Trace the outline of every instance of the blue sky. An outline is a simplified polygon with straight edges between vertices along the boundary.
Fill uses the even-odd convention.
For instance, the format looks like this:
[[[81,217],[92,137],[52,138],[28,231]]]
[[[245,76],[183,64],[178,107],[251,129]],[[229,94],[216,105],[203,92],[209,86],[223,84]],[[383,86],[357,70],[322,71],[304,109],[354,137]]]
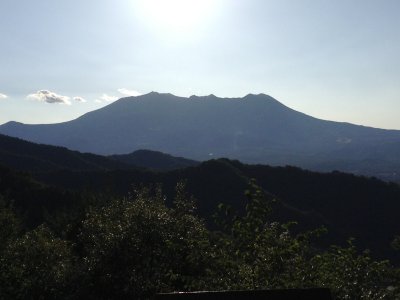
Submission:
[[[56,0],[0,0],[0,124],[12,120],[28,123],[49,123],[70,120],[88,111],[99,108],[123,96],[153,91],[168,92],[181,96],[214,94],[221,97],[241,97],[249,93],[266,93],[290,107],[316,117],[377,127],[400,129],[400,0],[201,0]]]

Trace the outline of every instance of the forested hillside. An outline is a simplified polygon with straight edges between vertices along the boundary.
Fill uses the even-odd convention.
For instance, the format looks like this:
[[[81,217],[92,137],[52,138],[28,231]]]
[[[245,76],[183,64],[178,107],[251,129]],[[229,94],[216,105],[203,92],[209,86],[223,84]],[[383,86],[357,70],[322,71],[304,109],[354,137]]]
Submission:
[[[76,151],[72,151],[66,148],[34,143],[8,136],[0,134],[0,164],[8,166],[12,168],[20,170],[37,172],[69,169],[70,170],[106,170],[115,169],[132,168],[132,166],[126,165],[116,160],[109,159],[103,156],[87,153],[83,153]]]
[[[197,214],[196,201],[188,194],[182,181],[176,184],[172,199],[166,202],[166,196],[159,186],[137,187],[124,197],[102,196],[88,193],[82,194],[70,193],[41,185],[24,175],[1,168],[0,203],[0,299],[44,298],[49,299],[118,299],[125,298],[148,299],[158,292],[186,291],[328,287],[337,299],[394,299],[398,296],[399,272],[390,262],[374,260],[368,252],[360,252],[351,240],[343,247],[322,248],[318,241],[326,230],[322,228],[311,231],[293,231],[290,223],[273,221],[274,197],[266,193],[252,180],[245,183],[245,208],[241,214],[228,213],[229,207],[221,204],[216,211],[213,229]],[[29,202],[36,200],[39,195],[50,201],[35,202],[35,206],[41,208],[32,213],[38,216],[36,224],[31,220]]]
[[[61,170],[87,171],[90,170],[112,170],[121,169],[148,168],[154,170],[170,170],[197,165],[198,162],[180,157],[176,157],[156,151],[144,150],[138,150],[129,154],[119,155],[104,156],[88,153],[82,153],[77,151],[73,151],[66,148],[29,142],[21,139],[0,134],[0,164],[19,170],[34,172],[41,172]]]
[[[117,161],[134,166],[146,168],[154,170],[171,170],[183,168],[191,166],[195,166],[199,164],[199,162],[193,160],[187,159],[180,157],[175,157],[171,155],[156,151],[146,150],[138,150],[128,154],[113,155],[107,156],[110,158]]]
[[[212,160],[200,163],[149,151],[118,157],[107,157],[70,151],[64,148],[33,144],[0,135],[2,140],[0,156],[9,167],[0,167],[0,299],[25,299],[29,297],[92,299],[148,298],[158,292],[201,290],[330,287],[338,299],[395,299],[399,284],[399,252],[400,244],[398,218],[400,203],[400,186],[373,178],[362,177],[339,172],[317,173],[294,167],[274,167],[262,165],[250,165],[226,159]],[[25,168],[18,168],[15,162],[26,158]],[[141,168],[134,167],[134,162],[139,156],[142,160]],[[27,170],[23,174],[11,168]]]
[[[326,174],[307,171],[292,167],[275,167],[246,165],[236,161],[224,160],[214,160],[203,163],[198,166],[166,172],[157,172],[146,170],[89,171],[83,172],[65,170],[54,172],[42,172],[33,174],[38,181],[77,193],[87,192],[115,197],[124,197],[136,186],[160,183],[167,197],[167,203],[171,202],[174,187],[177,182],[183,180],[187,181],[187,191],[197,199],[198,213],[212,226],[212,216],[221,202],[228,205],[235,211],[242,213],[245,207],[244,192],[249,181],[254,178],[263,190],[277,200],[274,206],[274,212],[271,217],[281,222],[298,221],[297,230],[307,230],[321,226],[328,227],[328,233],[325,243],[344,243],[348,237],[354,237],[359,248],[371,248],[373,256],[398,260],[398,255],[390,246],[391,241],[400,231],[396,215],[400,207],[400,189],[398,185],[371,178],[359,177],[353,175],[336,172]],[[69,200],[58,196],[57,201],[66,201],[61,206],[68,205]],[[24,200],[31,205],[35,202]]]

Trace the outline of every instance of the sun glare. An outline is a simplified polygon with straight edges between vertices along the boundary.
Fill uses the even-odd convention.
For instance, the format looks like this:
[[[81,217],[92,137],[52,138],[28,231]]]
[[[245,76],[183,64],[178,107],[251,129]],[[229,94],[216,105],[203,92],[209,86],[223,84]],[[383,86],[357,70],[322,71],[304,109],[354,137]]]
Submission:
[[[169,32],[172,33],[186,33],[206,24],[211,14],[215,12],[217,1],[213,0],[143,0],[139,2],[140,17],[151,27],[165,33]]]

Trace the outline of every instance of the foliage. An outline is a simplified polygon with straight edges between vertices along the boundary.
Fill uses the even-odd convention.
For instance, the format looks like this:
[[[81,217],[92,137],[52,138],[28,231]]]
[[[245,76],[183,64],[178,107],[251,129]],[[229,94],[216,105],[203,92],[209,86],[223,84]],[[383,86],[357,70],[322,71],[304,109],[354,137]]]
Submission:
[[[395,287],[398,283],[398,279],[388,261],[375,261],[370,257],[369,250],[359,254],[354,244],[352,239],[349,239],[347,247],[332,246],[330,250],[321,254],[315,256],[311,259],[310,264],[314,279],[315,284],[322,287],[327,287],[331,288],[338,299],[392,299],[398,291]]]
[[[5,299],[56,299],[67,295],[67,283],[70,281],[73,269],[72,259],[70,246],[67,242],[55,237],[49,229],[45,226],[39,226],[39,227],[10,242],[3,252],[0,258],[0,285],[1,287],[0,298]]]
[[[80,206],[70,208],[73,213],[71,217],[48,213],[51,222],[23,232],[12,205],[0,204],[1,245],[0,252],[0,299],[57,299],[61,298],[80,299],[146,299],[159,292],[209,290],[259,289],[329,287],[337,299],[396,299],[399,295],[399,271],[387,261],[375,261],[368,251],[360,253],[351,239],[346,247],[332,246],[328,251],[316,247],[314,242],[326,229],[295,233],[292,229],[295,223],[281,223],[271,220],[276,201],[253,181],[249,182],[246,197],[245,209],[242,214],[232,213],[228,206],[220,204],[220,210],[216,217],[219,229],[208,229],[203,220],[196,215],[196,200],[185,190],[185,182],[177,182],[174,199],[169,202],[159,186],[143,186],[135,188],[126,198],[113,198],[89,199]]]
[[[208,245],[207,232],[201,220],[191,214],[192,205],[187,205],[182,197],[181,185],[178,189],[176,201],[176,209],[172,209],[165,206],[165,200],[159,188],[154,189],[144,188],[137,190],[126,199],[115,200],[103,207],[91,209],[83,223],[79,239],[82,244],[85,279],[88,296],[95,298],[125,297],[146,298],[158,291],[188,290],[202,288],[202,280],[205,270],[207,255],[206,249]]]
[[[272,211],[272,206],[275,200],[270,198],[252,181],[246,194],[248,201],[245,216],[239,217],[234,215],[231,230],[231,234],[225,238],[226,252],[233,251],[230,259],[236,262],[237,270],[239,281],[235,287],[238,289],[256,289],[289,288],[301,287],[305,285],[307,260],[313,250],[309,247],[313,236],[319,235],[324,230],[322,229],[295,236],[290,232],[290,227],[295,223],[280,224],[276,222],[268,222],[269,216]]]
[[[10,206],[4,199],[0,194],[0,254],[8,243],[15,238],[16,238],[20,230],[20,222],[13,210]]]

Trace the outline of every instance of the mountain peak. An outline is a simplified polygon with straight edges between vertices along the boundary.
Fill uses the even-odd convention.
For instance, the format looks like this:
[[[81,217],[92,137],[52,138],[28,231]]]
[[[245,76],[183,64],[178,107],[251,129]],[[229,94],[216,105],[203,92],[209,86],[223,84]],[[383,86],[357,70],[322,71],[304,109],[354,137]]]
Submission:
[[[6,126],[4,127],[9,126],[15,126],[22,125],[23,123],[15,121],[10,121],[8,122],[7,122],[1,125],[2,126]]]
[[[28,125],[12,122],[0,126],[1,133],[37,142],[63,146],[76,150],[101,154],[117,154],[126,153],[145,148],[197,160],[205,160],[211,158],[226,157],[252,163],[264,163],[284,165],[289,164],[316,169],[324,163],[327,170],[334,168],[344,170],[350,168],[353,173],[360,172],[369,166],[376,170],[400,172],[400,131],[388,131],[317,119],[291,109],[267,94],[249,94],[241,98],[221,98],[214,95],[181,97],[166,93],[151,92],[137,97],[125,98],[68,122],[58,124]]]
[[[268,100],[272,100],[280,103],[279,101],[269,95],[262,93],[256,94],[250,93],[243,97],[243,99],[257,99]]]
[[[151,97],[158,96],[156,97],[165,96],[172,97],[170,96],[176,97],[176,96],[170,93],[162,93],[154,91],[152,91],[146,94],[141,95],[140,97]]]
[[[266,94],[262,93],[256,94],[251,93],[247,94],[244,98],[249,97],[267,97],[272,98],[272,97]]]

